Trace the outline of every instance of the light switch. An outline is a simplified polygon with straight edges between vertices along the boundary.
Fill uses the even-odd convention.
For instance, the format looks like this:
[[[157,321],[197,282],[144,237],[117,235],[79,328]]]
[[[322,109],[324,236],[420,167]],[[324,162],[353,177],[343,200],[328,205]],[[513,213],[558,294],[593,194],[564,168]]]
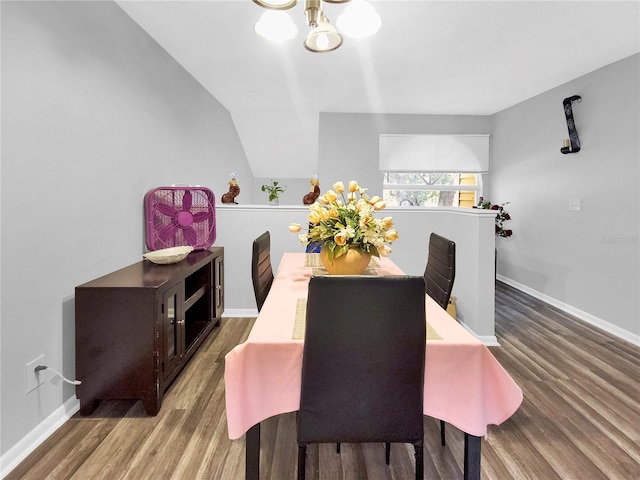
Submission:
[[[576,211],[576,212],[581,210],[581,199],[579,198],[572,198],[570,199],[569,200],[569,210],[572,211]]]

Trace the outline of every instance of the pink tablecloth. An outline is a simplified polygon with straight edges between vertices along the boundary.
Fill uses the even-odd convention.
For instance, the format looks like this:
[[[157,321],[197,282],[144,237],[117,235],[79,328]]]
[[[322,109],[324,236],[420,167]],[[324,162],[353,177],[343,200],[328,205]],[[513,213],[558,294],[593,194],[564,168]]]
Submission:
[[[237,346],[226,355],[225,373],[226,407],[229,438],[234,439],[241,437],[250,427],[272,416],[297,410],[299,406],[303,340],[292,340],[297,300],[307,296],[308,281],[313,269],[304,266],[304,253],[289,253],[284,255],[268,297],[246,342]],[[522,402],[522,391],[484,345],[459,324],[426,295],[426,313],[428,322],[443,339],[427,340],[425,379],[424,414],[447,422],[472,435],[485,436],[488,424],[500,424],[514,413]],[[402,274],[401,270],[387,258],[381,258],[379,275]]]

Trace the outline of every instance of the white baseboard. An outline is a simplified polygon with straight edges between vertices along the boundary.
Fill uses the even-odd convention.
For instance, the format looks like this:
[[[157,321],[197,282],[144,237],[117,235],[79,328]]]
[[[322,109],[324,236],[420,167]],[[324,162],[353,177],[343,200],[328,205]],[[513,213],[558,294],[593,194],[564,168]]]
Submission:
[[[640,335],[638,335],[623,329],[589,313],[585,312],[531,288],[516,281],[498,274],[496,278],[500,281],[549,304],[590,324],[618,337],[635,345],[640,347]]]
[[[497,346],[499,347],[500,345],[496,336],[482,336],[474,335],[486,346]]]
[[[226,318],[254,318],[258,316],[258,312],[257,309],[225,309],[222,316]]]
[[[14,468],[47,439],[62,425],[74,415],[80,408],[79,400],[74,396],[68,400],[51,414],[1,457],[0,462],[2,469],[0,473],[0,477],[3,478],[9,474]]]
[[[462,321],[458,317],[457,321],[468,331],[475,337],[479,340],[486,346],[500,346],[496,336],[494,335],[488,335],[482,336],[478,335],[468,326]]]

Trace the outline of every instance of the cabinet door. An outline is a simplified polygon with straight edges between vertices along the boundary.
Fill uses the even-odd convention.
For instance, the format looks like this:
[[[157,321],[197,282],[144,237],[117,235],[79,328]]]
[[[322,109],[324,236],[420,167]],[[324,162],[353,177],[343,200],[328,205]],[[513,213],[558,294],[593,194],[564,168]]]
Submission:
[[[181,284],[177,284],[165,292],[162,300],[163,332],[164,338],[162,347],[163,369],[163,378],[166,379],[179,365],[184,352],[184,329],[183,306],[182,292],[180,288]]]
[[[214,259],[214,317],[218,319],[222,317],[224,306],[224,257],[221,255]]]

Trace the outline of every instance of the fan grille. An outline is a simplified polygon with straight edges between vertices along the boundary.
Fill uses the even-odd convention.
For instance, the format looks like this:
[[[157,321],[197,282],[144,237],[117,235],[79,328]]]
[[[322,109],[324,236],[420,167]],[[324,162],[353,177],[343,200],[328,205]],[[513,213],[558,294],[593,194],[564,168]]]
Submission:
[[[216,231],[215,223],[215,199],[212,191],[206,188],[198,187],[159,187],[148,192],[145,196],[146,245],[149,250],[156,250],[178,246],[192,246],[196,249],[207,249],[215,242]]]

